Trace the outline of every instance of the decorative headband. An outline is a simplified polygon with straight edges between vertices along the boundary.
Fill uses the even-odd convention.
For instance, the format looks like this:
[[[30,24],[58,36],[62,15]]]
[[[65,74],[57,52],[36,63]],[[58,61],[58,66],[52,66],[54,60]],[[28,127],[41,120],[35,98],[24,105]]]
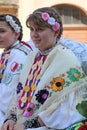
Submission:
[[[13,18],[11,17],[13,16],[7,15],[6,16],[6,21],[9,22],[9,23],[13,29],[14,29],[16,33],[18,33],[22,30],[19,30],[22,28],[17,25],[19,24],[16,24]]]
[[[56,31],[60,30],[60,25],[57,21],[56,23],[56,19],[54,17],[50,17],[50,15],[46,12],[41,12],[37,11],[36,13],[40,13],[43,20],[45,21],[50,25],[51,25],[53,30]]]

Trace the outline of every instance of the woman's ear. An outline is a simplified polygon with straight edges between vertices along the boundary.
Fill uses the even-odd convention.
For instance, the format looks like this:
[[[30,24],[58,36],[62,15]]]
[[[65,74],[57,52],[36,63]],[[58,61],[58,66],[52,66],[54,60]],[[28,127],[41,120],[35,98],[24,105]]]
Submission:
[[[16,39],[18,39],[20,35],[20,31],[19,33],[16,33]]]
[[[59,30],[55,31],[55,33],[56,38],[59,34]]]

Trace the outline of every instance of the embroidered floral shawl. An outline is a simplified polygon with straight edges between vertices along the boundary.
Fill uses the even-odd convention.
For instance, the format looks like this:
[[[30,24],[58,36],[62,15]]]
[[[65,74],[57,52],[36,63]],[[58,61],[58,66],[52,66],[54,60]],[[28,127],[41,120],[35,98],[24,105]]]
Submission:
[[[77,102],[77,103],[82,101],[83,99],[82,94],[83,96],[83,90],[84,92],[87,88],[86,84],[87,80],[85,79],[85,75],[80,66],[79,62],[72,52],[68,49],[61,45],[59,45],[53,49],[49,54],[43,66],[42,65],[41,77],[39,83],[36,87],[36,89],[33,96],[31,100],[29,100],[33,105],[34,103],[34,107],[31,107],[33,111],[33,112],[32,116],[26,117],[23,116],[24,109],[19,109],[17,106],[17,114],[18,118],[18,122],[23,122],[27,119],[30,119],[38,115],[38,113],[39,113],[44,110],[45,111],[45,115],[42,116],[46,116],[50,114],[57,109],[58,109],[58,107],[62,102],[66,96],[70,96],[68,95],[73,91],[75,91],[77,96],[76,98]],[[35,58],[37,52],[31,52],[31,54],[29,54],[25,65],[20,77],[20,82],[22,85],[23,88],[25,85],[26,80],[28,76],[29,71],[31,68]],[[13,100],[10,105],[11,110],[14,111],[12,107],[11,106],[15,106],[14,104],[16,100],[17,97],[15,96],[14,95],[15,99],[14,103]],[[23,90],[22,89],[18,95],[18,97],[22,95]],[[30,110],[30,108],[27,109]]]

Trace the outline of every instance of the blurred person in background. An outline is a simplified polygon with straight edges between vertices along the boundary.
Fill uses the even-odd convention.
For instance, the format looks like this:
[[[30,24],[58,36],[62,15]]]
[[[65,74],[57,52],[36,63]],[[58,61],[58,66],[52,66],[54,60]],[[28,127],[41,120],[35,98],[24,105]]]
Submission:
[[[21,41],[22,39],[22,28],[21,24],[19,20],[16,16],[9,14],[0,14],[0,47],[1,49],[4,48],[3,51],[0,56],[0,125],[2,125],[2,124],[5,119],[5,113],[7,109],[8,105],[15,90],[19,80],[19,76],[25,61],[26,57],[31,50],[31,47],[26,43]]]

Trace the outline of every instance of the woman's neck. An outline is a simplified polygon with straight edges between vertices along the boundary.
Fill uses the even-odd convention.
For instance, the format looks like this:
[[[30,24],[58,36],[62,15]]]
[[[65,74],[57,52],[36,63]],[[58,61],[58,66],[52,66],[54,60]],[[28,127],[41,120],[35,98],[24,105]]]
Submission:
[[[48,49],[44,50],[39,50],[39,53],[42,55],[48,55],[53,49],[53,48],[59,44],[59,42],[56,43],[56,44]]]

